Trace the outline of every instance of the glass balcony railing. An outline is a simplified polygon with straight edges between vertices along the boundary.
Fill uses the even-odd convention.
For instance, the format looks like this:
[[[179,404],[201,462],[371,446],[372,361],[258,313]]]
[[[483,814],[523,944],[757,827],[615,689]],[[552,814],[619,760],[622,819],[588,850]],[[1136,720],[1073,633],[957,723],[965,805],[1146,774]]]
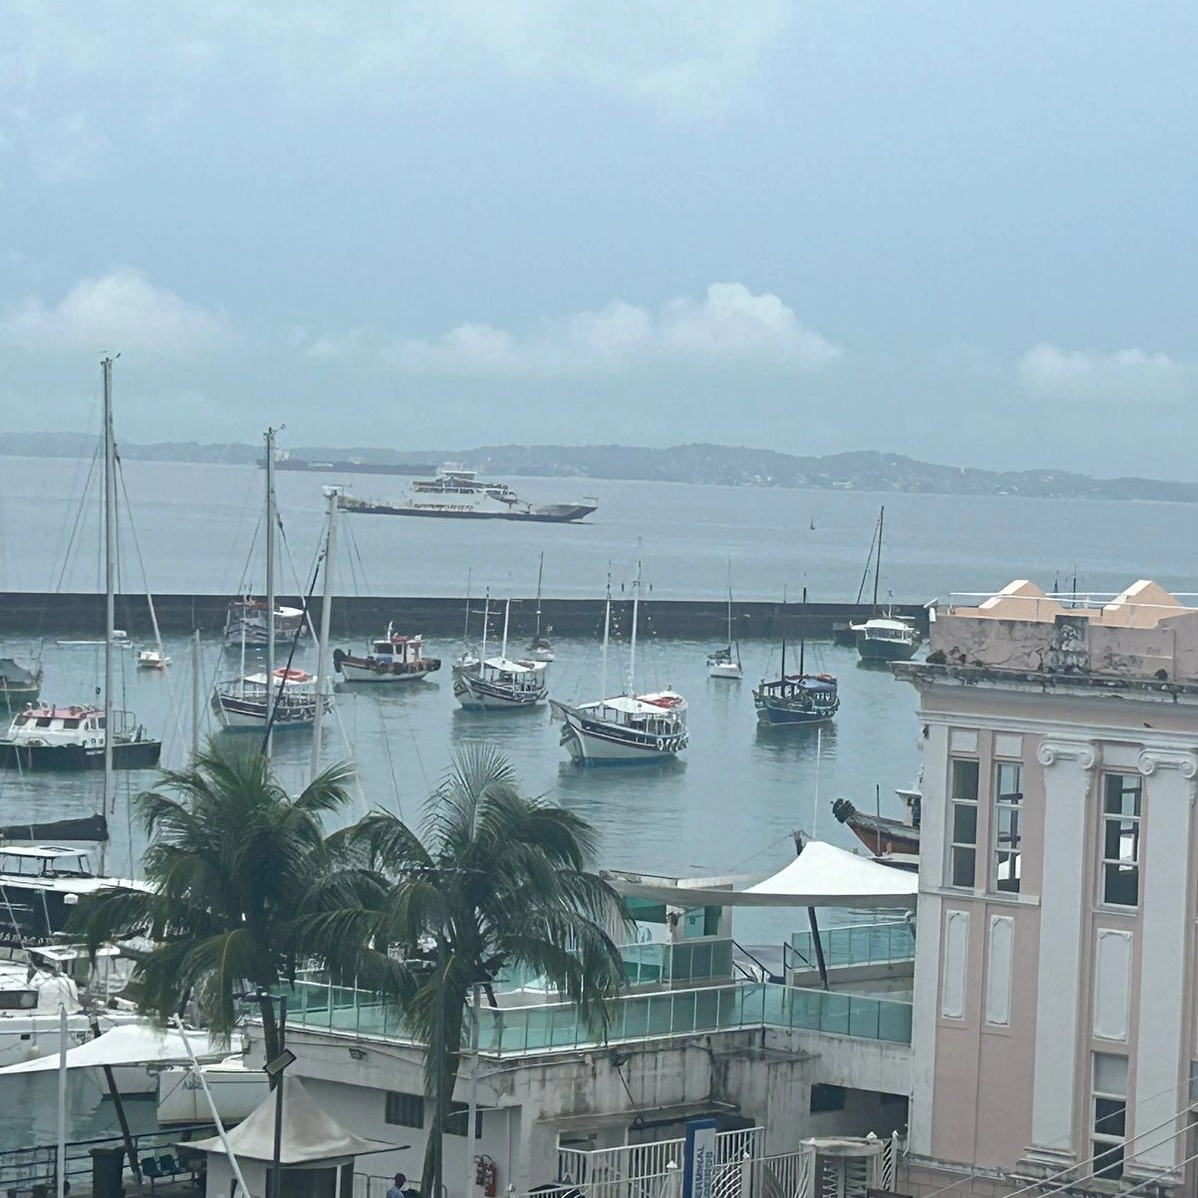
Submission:
[[[914,961],[915,952],[915,935],[913,926],[905,922],[895,922],[821,928],[820,939],[827,967]],[[813,934],[809,931],[792,932],[791,946],[801,961],[816,969],[816,956]]]
[[[763,983],[740,982],[693,989],[622,995],[607,1004],[608,1027],[587,1025],[572,1003],[556,1003],[480,1010],[479,1044],[482,1051],[498,1055],[514,1055],[752,1027],[771,1026],[909,1044],[911,1033],[911,1002]],[[370,1038],[415,1042],[398,1006],[370,992],[335,986],[313,980],[298,980],[287,1013],[291,1024]]]

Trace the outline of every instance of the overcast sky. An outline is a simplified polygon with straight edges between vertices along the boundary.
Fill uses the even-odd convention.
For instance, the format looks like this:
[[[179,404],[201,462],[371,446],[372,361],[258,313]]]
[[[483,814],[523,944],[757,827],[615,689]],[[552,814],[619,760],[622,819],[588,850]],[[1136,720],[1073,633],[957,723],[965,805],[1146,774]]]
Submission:
[[[118,423],[123,440],[254,440],[268,422],[288,424],[285,443],[443,448],[500,442],[675,444],[702,440],[814,453],[876,447],[952,463],[1195,478],[1198,386],[1198,6],[1191,0],[971,0],[967,3],[737,0],[523,0],[360,3],[236,0],[106,3],[0,0],[0,395],[8,430],[93,427],[99,351],[117,352]]]

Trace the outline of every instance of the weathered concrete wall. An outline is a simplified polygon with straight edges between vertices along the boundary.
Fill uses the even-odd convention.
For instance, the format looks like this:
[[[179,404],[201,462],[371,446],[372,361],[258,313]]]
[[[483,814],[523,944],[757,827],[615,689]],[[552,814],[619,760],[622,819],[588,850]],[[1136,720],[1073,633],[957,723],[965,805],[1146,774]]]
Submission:
[[[497,1161],[501,1190],[512,1184],[519,1193],[555,1178],[559,1136],[575,1139],[586,1150],[628,1143],[633,1119],[640,1113],[650,1124],[658,1111],[664,1124],[640,1136],[665,1139],[683,1134],[679,1108],[728,1110],[766,1127],[765,1153],[793,1152],[801,1138],[814,1135],[889,1134],[902,1119],[902,1109],[879,1094],[905,1096],[909,1090],[909,1050],[906,1046],[778,1029],[758,1029],[703,1035],[642,1045],[621,1044],[617,1053],[601,1048],[508,1059],[482,1058],[477,1098],[482,1109],[482,1138],[474,1148]],[[423,1093],[422,1053],[403,1046],[297,1029],[289,1031],[288,1044],[299,1058],[292,1068],[318,1102],[357,1134],[411,1147],[371,1158],[370,1173],[418,1173],[425,1145],[425,1131],[385,1123],[385,1091]],[[446,1137],[445,1179],[450,1198],[478,1198],[467,1184],[466,1139]],[[843,1111],[810,1114],[811,1086],[819,1082],[851,1089]],[[454,1089],[455,1101],[470,1100],[469,1067]]]

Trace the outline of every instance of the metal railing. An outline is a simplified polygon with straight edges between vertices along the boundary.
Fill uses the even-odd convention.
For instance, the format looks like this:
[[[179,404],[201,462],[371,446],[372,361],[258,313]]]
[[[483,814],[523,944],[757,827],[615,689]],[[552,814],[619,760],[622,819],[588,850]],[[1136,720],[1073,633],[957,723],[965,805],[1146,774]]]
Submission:
[[[16,1190],[20,1195],[29,1192],[36,1186],[47,1186],[49,1194],[54,1192],[57,1173],[57,1144],[0,1150],[0,1190]],[[124,1142],[118,1134],[68,1143],[64,1170],[67,1180],[75,1187],[90,1182],[92,1171],[91,1150],[95,1148],[124,1149]],[[148,1156],[159,1156],[168,1152],[177,1156],[176,1145],[198,1131],[208,1135],[212,1130],[211,1125],[201,1124],[174,1127],[162,1130],[137,1134],[131,1137],[138,1162]],[[131,1166],[126,1158],[124,1171],[131,1174]]]
[[[607,1027],[583,1020],[574,1004],[558,1002],[516,1007],[484,1008],[480,1011],[479,1047],[485,1054],[516,1055],[763,1026],[802,1029],[875,1040],[910,1043],[912,1006],[909,1001],[780,985],[739,981],[699,988],[622,995],[606,1003]],[[363,1037],[418,1043],[397,1003],[367,991],[302,980],[296,983],[288,1017],[294,1025]]]
[[[838,926],[821,929],[820,936],[825,962],[828,967],[913,961],[915,956],[915,929],[910,923],[903,920],[869,924]],[[791,948],[807,962],[816,961],[814,937],[810,931],[795,931],[791,937]]]

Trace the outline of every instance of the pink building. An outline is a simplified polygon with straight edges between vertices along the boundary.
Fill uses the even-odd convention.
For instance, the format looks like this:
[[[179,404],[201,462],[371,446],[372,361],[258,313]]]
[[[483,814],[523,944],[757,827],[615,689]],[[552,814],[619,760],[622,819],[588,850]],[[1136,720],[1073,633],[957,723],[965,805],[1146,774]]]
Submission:
[[[1140,581],[1107,603],[1061,601],[1020,580],[975,606],[942,605],[934,613],[927,661],[894,666],[917,689],[924,761],[918,937],[913,1018],[910,1138],[911,1188],[930,1192],[965,1172],[991,1173],[997,1192],[1009,1192],[1011,1175],[1056,1175],[1080,1189],[1111,1193],[1154,1179],[1166,1187],[1195,1182],[1196,1138],[1190,1123],[1191,1062],[1198,1056],[1194,977],[1198,861],[1194,808],[1198,758],[1198,613],[1152,582]]]

